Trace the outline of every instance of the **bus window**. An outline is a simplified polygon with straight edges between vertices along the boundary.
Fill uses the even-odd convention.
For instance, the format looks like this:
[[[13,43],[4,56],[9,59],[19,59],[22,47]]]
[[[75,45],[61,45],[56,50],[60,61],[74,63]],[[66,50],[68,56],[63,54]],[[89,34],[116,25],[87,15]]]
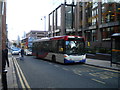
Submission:
[[[52,50],[50,51],[54,52],[57,52],[58,51],[57,48],[57,40],[53,40],[55,41],[52,41]]]
[[[63,40],[59,40],[58,43],[58,49],[59,53],[63,53],[64,51],[64,41]]]

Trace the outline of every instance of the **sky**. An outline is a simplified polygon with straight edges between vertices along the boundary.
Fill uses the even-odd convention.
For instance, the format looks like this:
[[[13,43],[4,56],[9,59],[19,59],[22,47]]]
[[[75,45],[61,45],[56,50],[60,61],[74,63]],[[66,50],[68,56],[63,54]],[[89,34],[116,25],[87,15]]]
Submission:
[[[28,33],[31,30],[41,30],[43,31],[45,27],[45,22],[47,23],[43,17],[46,16],[46,18],[51,11],[51,10],[50,6],[51,8],[50,0],[7,0],[7,12],[6,19],[8,26],[7,25],[8,31],[8,39],[11,40],[17,40],[18,35],[19,35],[21,39],[22,38],[24,34],[24,32]],[[42,21],[41,19],[42,17]]]

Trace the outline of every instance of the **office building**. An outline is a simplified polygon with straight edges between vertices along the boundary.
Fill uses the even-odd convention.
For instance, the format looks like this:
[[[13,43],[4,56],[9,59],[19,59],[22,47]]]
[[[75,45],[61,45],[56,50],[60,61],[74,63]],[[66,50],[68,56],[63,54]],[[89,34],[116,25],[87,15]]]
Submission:
[[[86,47],[93,49],[97,51],[99,48],[99,52],[101,52],[103,50],[105,52],[110,52],[111,44],[111,35],[114,33],[120,33],[120,0],[119,1],[111,2],[108,0],[104,0],[106,1],[101,0],[101,2],[92,2],[94,1],[88,2],[81,2],[78,0],[78,2],[73,1],[72,3],[68,3],[67,4],[67,0],[64,0],[65,2],[61,4],[49,14],[49,33],[48,31],[49,37],[53,36],[66,35],[77,35],[85,37],[86,43]]]

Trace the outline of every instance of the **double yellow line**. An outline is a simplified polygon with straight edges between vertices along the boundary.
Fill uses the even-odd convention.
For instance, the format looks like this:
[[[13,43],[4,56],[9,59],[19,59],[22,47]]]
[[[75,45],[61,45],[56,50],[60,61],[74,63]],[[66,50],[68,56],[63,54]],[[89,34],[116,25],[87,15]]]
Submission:
[[[13,61],[18,75],[21,85],[24,90],[26,90],[27,87],[28,90],[32,90],[31,89],[22,71],[16,59],[14,58],[13,57]]]

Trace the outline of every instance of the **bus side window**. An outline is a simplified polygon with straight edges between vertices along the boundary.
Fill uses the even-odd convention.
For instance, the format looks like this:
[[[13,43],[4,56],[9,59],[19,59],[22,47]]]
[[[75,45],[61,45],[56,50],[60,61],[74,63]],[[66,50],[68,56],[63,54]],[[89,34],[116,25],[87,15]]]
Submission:
[[[59,53],[63,53],[64,52],[64,48],[62,47],[64,47],[63,40],[59,40],[58,43],[58,51]]]
[[[52,41],[47,42],[49,43],[49,47],[47,48],[49,48],[49,52],[52,52]]]
[[[58,51],[57,48],[57,40],[53,40],[52,43],[52,52],[57,52]]]

